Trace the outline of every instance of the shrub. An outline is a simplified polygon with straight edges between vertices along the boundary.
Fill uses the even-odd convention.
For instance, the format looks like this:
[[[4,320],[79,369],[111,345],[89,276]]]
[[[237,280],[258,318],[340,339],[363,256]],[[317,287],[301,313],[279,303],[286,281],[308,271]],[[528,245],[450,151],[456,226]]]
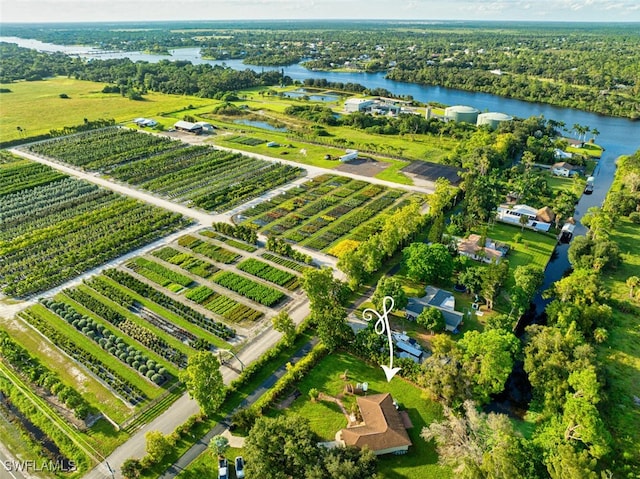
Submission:
[[[635,224],[640,224],[640,212],[633,212],[629,214],[629,219]]]

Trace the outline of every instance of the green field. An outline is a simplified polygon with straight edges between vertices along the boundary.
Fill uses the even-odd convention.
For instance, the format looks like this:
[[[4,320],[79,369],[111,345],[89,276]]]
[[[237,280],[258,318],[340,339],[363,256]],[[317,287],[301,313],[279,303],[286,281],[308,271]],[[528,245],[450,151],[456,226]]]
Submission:
[[[100,92],[106,84],[72,79],[63,76],[43,81],[21,82],[0,85],[11,89],[11,93],[2,94],[2,115],[0,115],[0,142],[18,139],[23,135],[16,129],[21,126],[26,132],[26,136],[33,136],[47,133],[52,129],[83,124],[85,118],[91,120],[112,118],[119,122],[126,122],[138,117],[152,117],[161,123],[172,125],[176,118],[167,118],[164,122],[161,116],[175,112],[182,112],[179,117],[190,113],[187,109],[190,105],[197,108],[220,103],[215,101],[192,96],[170,95],[150,92],[144,96],[144,101],[134,101],[117,94],[104,94]],[[63,99],[58,96],[64,93],[68,95],[69,99]]]
[[[598,356],[605,368],[607,381],[608,407],[601,409],[609,426],[617,448],[634,460],[636,464],[640,463],[640,451],[637,446],[640,442],[640,409],[634,404],[633,397],[640,397],[640,330],[639,326],[640,308],[638,301],[632,301],[629,297],[629,289],[625,283],[629,276],[640,276],[640,253],[638,249],[640,242],[640,228],[625,218],[620,218],[611,234],[610,239],[618,244],[623,255],[623,262],[616,270],[603,272],[602,277],[613,298],[619,302],[630,302],[634,305],[626,311],[619,307],[614,307],[614,325],[610,330],[609,339],[598,348]]]

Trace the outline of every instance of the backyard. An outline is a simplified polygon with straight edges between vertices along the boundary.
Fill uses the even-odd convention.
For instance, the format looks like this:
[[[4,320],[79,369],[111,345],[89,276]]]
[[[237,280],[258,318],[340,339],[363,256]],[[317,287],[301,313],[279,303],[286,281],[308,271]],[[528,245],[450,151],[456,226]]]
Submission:
[[[320,400],[313,402],[309,397],[309,389],[316,388],[322,393],[335,397],[343,395],[347,383],[368,383],[368,394],[384,393],[389,392],[402,408],[407,411],[414,427],[407,430],[413,444],[409,449],[408,454],[401,456],[392,455],[380,457],[378,469],[380,476],[385,479],[440,477],[444,478],[451,477],[451,470],[437,464],[437,456],[433,443],[426,443],[420,436],[421,429],[433,421],[441,418],[442,412],[440,405],[426,398],[420,388],[398,377],[388,383],[381,368],[367,364],[360,359],[344,352],[328,355],[298,384],[297,388],[301,394],[287,409],[273,409],[267,414],[273,416],[281,414],[298,414],[309,419],[312,429],[322,441],[334,441],[336,431],[347,426],[347,420],[336,404]],[[356,401],[354,396],[344,395],[343,399],[347,410]],[[342,378],[346,371],[348,381]]]

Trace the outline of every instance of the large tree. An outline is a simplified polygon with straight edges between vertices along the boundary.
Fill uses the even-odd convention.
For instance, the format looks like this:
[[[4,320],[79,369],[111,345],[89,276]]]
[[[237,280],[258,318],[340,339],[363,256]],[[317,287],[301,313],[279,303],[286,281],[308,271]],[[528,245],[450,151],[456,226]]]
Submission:
[[[327,348],[332,351],[336,349],[340,346],[344,346],[353,340],[354,336],[353,331],[346,321],[347,314],[345,308],[335,304],[334,306],[325,308],[313,312],[313,318],[315,322],[318,336]]]
[[[347,291],[346,285],[334,278],[332,269],[328,267],[324,267],[321,269],[308,268],[303,272],[301,284],[309,299],[312,311],[314,311],[337,304],[342,304],[346,297]]]
[[[259,418],[249,433],[244,446],[246,463],[246,476],[264,479],[277,479],[300,478],[306,477],[306,473],[309,467],[319,462],[321,450],[317,447],[317,439],[311,429],[307,419],[296,415],[282,415],[275,418],[263,417]]]
[[[544,278],[544,272],[540,267],[531,264],[517,266],[514,272],[515,285],[511,292],[510,296],[512,303],[512,309],[517,311],[518,316],[522,315],[527,309],[536,292],[543,282]]]
[[[172,446],[167,437],[159,431],[155,430],[156,431],[149,431],[145,434],[146,446],[146,452],[152,462],[159,462],[167,454],[172,450]]]
[[[332,351],[342,344],[353,339],[353,332],[346,322],[346,311],[341,304],[348,289],[342,282],[334,279],[331,268],[324,268],[319,270],[309,269],[303,272],[302,285],[309,298],[312,319],[316,326],[319,339]]]
[[[213,353],[206,351],[200,351],[193,354],[189,357],[187,367],[180,373],[180,379],[185,385],[191,397],[197,401],[201,410],[204,414],[210,415],[216,412],[223,402],[225,397],[225,390],[222,375],[220,371],[220,363]]]
[[[397,278],[382,276],[377,284],[376,289],[372,297],[372,301],[375,307],[379,312],[383,312],[383,301],[386,296],[393,298],[394,302],[394,310],[402,310],[408,305],[408,299],[400,281]]]
[[[595,271],[582,269],[576,269],[570,275],[555,282],[551,288],[543,293],[545,298],[553,297],[564,303],[569,302],[579,305],[592,304],[597,302],[601,302],[608,297],[608,293],[603,285],[601,280]]]
[[[470,380],[473,398],[480,403],[487,403],[491,395],[502,391],[507,379],[513,368],[514,358],[519,349],[520,343],[513,333],[498,329],[490,329],[481,333],[477,331],[468,331],[458,343],[462,349],[463,353],[462,358],[465,370]]]
[[[481,288],[481,293],[485,300],[489,309],[493,309],[493,302],[500,288],[507,278],[509,267],[508,261],[504,259],[498,263],[492,261],[485,270]]]
[[[535,457],[526,453],[529,446],[523,438],[515,431],[511,422],[507,416],[500,414],[479,412],[472,401],[465,401],[461,412],[457,414],[449,408],[445,408],[445,420],[435,421],[423,429],[421,435],[423,439],[435,441],[440,462],[453,467],[456,477],[479,479],[533,479],[537,478]]]
[[[415,280],[430,283],[434,282],[439,283],[445,283],[450,280],[454,269],[454,261],[446,246],[439,244],[428,245],[424,243],[413,243],[403,250],[403,260],[406,267],[408,276]]]
[[[295,339],[296,335],[296,327],[293,321],[288,312],[283,310],[276,315],[272,319],[272,324],[274,329],[279,332],[283,334],[283,339],[284,343],[288,346],[292,345]]]
[[[431,307],[426,307],[421,312],[416,319],[416,322],[423,327],[428,330],[433,334],[436,332],[441,332],[445,330],[446,324],[443,314],[439,309]]]

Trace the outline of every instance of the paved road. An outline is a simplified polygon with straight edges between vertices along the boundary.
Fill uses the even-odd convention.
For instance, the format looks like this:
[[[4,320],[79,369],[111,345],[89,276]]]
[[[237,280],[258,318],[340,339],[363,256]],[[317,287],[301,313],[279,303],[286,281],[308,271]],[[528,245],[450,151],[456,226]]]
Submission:
[[[183,470],[201,454],[206,450],[209,442],[214,436],[221,434],[227,429],[231,420],[232,414],[230,414],[222,422],[217,424],[202,438],[195,444],[166,471],[158,479],[172,479]],[[286,373],[287,369],[285,364],[271,375],[250,395],[243,401],[241,407],[247,407],[254,403]],[[290,358],[291,364],[295,363],[305,356],[313,347],[317,342],[317,338],[306,344]]]
[[[210,143],[207,136],[196,136],[188,133],[174,132],[163,132],[159,133],[140,130],[145,133],[160,136],[168,136],[172,138],[179,139],[187,143],[197,145],[208,145],[218,149],[240,154],[265,161],[280,163],[303,168],[308,171],[309,176],[313,177],[322,174],[332,174],[366,181],[372,183],[394,188],[404,189],[404,190],[430,194],[434,192],[435,188],[435,184],[427,181],[420,181],[420,185],[406,185],[388,181],[368,176],[305,164],[289,160],[227,147]]]
[[[0,441],[0,479],[29,479],[32,477],[26,473],[15,469],[19,468],[14,466],[19,462],[5,447]]]

